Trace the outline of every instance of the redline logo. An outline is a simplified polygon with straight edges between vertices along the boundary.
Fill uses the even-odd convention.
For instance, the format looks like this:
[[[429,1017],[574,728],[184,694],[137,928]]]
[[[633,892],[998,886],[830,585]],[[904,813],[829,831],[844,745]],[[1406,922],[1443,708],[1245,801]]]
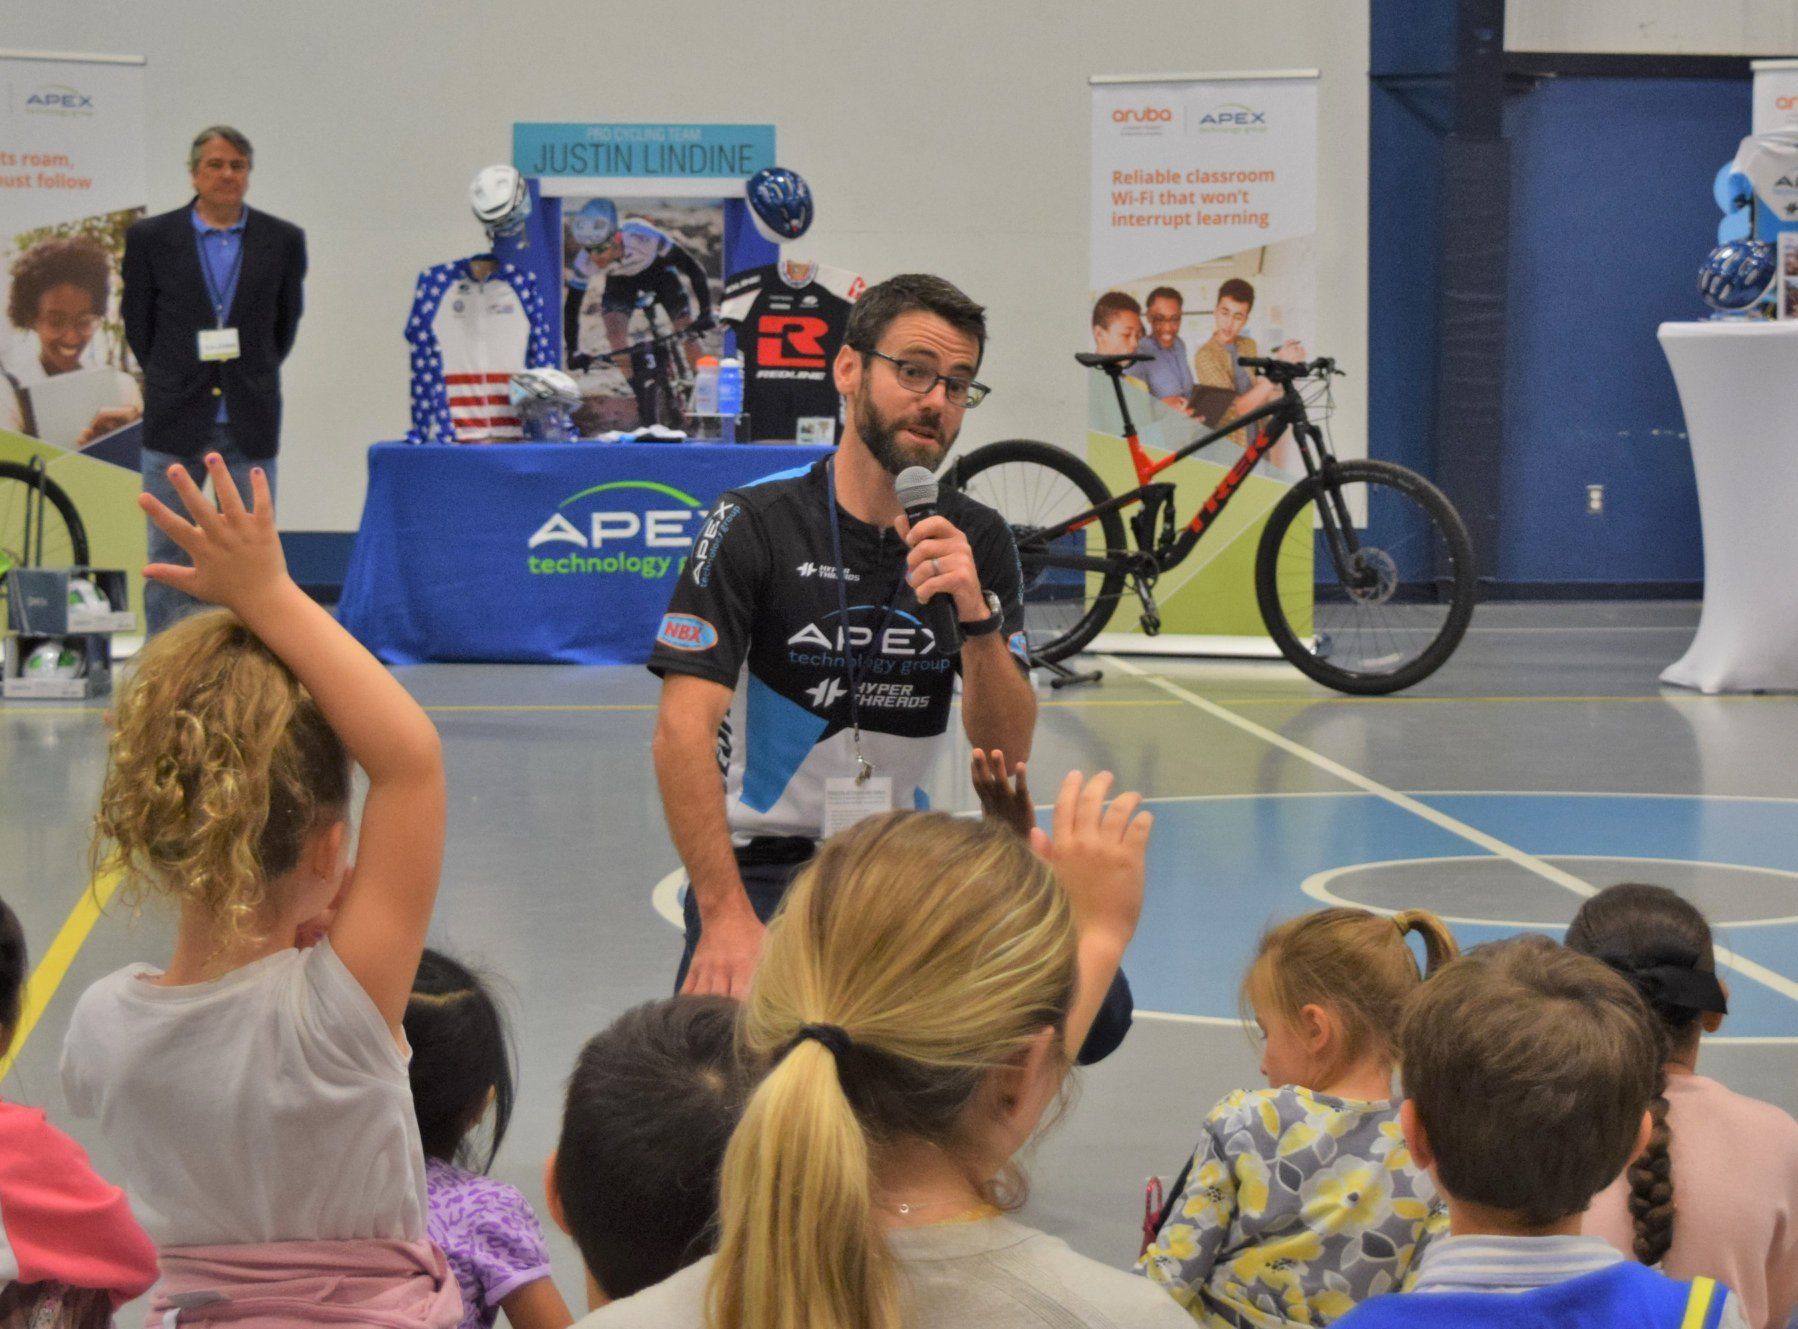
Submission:
[[[1138,109],[1121,108],[1113,111],[1112,117],[1115,123],[1171,123],[1173,116],[1171,109],[1163,107],[1146,107]]]
[[[822,318],[796,315],[765,315],[757,323],[757,365],[762,368],[775,367],[823,369],[828,365],[823,340],[830,330],[828,322]]]

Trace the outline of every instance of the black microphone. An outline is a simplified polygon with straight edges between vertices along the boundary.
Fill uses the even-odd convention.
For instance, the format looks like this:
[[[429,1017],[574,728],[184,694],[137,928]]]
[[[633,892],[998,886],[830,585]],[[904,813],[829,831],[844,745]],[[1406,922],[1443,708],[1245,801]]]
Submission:
[[[915,528],[918,523],[935,514],[939,490],[936,478],[925,467],[913,466],[901,471],[896,480],[896,496],[911,526]],[[961,644],[961,635],[955,605],[951,595],[938,593],[922,604],[924,621],[935,637],[938,651],[945,655],[957,655]]]

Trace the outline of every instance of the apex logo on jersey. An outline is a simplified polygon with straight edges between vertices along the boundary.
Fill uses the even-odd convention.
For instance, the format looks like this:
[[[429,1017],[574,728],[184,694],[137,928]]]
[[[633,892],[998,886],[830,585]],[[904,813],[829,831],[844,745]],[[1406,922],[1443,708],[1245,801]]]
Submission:
[[[821,317],[803,315],[765,314],[757,322],[756,364],[761,367],[814,369],[822,370],[828,366],[824,340],[830,333],[830,324]]]
[[[790,658],[797,662],[807,662],[824,667],[837,667],[841,655],[812,656],[806,661],[797,660],[802,647],[825,652],[864,651],[871,647],[878,656],[905,659],[929,656],[936,654],[936,640],[931,630],[914,615],[899,610],[886,615],[881,605],[858,605],[849,609],[852,617],[859,613],[875,617],[880,626],[878,634],[874,625],[851,623],[845,631],[841,623],[831,623],[840,616],[834,612],[820,622],[808,623],[789,636]]]
[[[841,679],[830,677],[805,690],[813,709],[820,711],[828,711],[846,692],[846,687]]]
[[[692,495],[662,483],[648,481],[616,481],[587,488],[568,497],[528,539],[527,548],[534,551],[546,545],[563,545],[594,552],[592,557],[561,550],[558,557],[531,555],[528,562],[530,572],[541,575],[595,574],[630,574],[653,580],[679,574],[686,562],[682,554],[694,540],[692,525],[704,512],[704,505]],[[601,494],[608,495],[583,512],[579,504]],[[662,496],[662,503],[652,507],[655,496]],[[624,506],[633,500],[643,506]]]
[[[717,643],[718,635],[715,627],[706,620],[695,615],[680,613],[667,613],[663,618],[656,637],[657,642],[676,650],[694,652],[709,650]]]
[[[719,505],[708,517],[689,556],[689,566],[694,584],[703,588],[708,586],[719,544],[742,509],[734,502]]]

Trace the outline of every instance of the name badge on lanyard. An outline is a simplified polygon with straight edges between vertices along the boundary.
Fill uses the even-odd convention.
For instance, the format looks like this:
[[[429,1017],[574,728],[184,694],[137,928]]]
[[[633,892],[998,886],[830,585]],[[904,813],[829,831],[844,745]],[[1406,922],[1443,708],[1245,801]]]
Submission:
[[[239,331],[232,326],[213,329],[201,329],[198,334],[198,358],[202,361],[217,362],[234,360],[240,356]]]

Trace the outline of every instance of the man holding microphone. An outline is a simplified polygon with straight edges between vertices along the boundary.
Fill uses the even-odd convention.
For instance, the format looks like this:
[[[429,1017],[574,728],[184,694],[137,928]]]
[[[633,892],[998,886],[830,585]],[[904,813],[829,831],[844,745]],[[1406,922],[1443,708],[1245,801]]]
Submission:
[[[649,664],[664,681],[652,751],[670,833],[687,871],[686,946],[676,984],[681,991],[742,996],[759,955],[765,922],[818,841],[869,814],[928,805],[920,785],[948,728],[956,672],[962,676],[963,732],[976,750],[1001,753],[1013,768],[1029,755],[1036,707],[1024,657],[1021,575],[1012,534],[997,513],[953,490],[941,491],[933,514],[908,521],[895,481],[909,467],[940,468],[966,415],[989,391],[975,379],[986,339],[984,309],[941,278],[910,273],[871,287],[856,301],[832,375],[848,406],[842,441],[834,455],[806,469],[725,493],[709,514],[674,592]],[[1081,1058],[1094,1061],[1119,1043],[1129,1023],[1128,989],[1119,982]]]

